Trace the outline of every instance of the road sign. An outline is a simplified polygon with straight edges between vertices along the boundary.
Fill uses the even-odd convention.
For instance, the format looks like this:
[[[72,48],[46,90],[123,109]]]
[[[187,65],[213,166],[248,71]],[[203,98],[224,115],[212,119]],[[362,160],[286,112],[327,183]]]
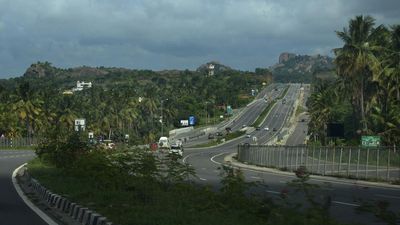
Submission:
[[[227,107],[227,114],[229,115],[233,115],[233,110],[231,106],[229,104]]]
[[[196,121],[194,116],[189,116],[189,124],[190,126],[194,126]]]
[[[75,119],[75,131],[84,131],[85,129],[85,119]]]
[[[362,136],[361,139],[361,143],[363,147],[378,147],[380,144],[380,136]]]

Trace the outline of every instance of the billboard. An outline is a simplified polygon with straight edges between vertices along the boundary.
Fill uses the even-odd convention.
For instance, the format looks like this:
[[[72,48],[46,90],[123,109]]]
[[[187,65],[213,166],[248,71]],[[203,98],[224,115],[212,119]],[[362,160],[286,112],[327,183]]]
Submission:
[[[189,126],[189,120],[180,120],[180,125],[184,127]]]
[[[189,126],[194,126],[196,122],[196,118],[193,116],[189,116]]]
[[[380,144],[380,136],[362,136],[361,139],[361,143],[363,147],[378,147]]]
[[[229,104],[227,107],[227,114],[229,115],[233,115],[233,110],[231,106]]]
[[[344,137],[344,125],[341,123],[328,123],[327,126],[327,137]]]

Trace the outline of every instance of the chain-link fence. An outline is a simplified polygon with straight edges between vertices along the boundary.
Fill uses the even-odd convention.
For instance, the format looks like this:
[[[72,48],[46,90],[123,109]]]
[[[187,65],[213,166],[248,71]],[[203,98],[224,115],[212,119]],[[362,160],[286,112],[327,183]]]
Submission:
[[[37,145],[38,140],[35,138],[28,138],[24,137],[18,138],[10,138],[0,137],[0,148],[16,148],[25,147],[29,147]]]
[[[305,166],[310,173],[323,175],[345,177],[360,179],[371,179],[393,181],[400,180],[400,155],[399,150],[394,147],[379,147],[375,148],[351,147],[323,147],[301,146],[268,146],[243,144],[238,146],[238,160],[244,163],[267,167],[277,168],[281,170],[292,171],[296,170],[299,166]]]

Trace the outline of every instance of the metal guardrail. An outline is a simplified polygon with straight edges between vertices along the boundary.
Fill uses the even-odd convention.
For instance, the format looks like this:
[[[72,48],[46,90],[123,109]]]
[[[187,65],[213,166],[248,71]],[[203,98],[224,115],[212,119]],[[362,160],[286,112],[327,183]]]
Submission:
[[[0,137],[0,148],[12,148],[33,146],[37,145],[38,141],[38,139],[34,138],[28,138],[24,137],[20,138],[10,138]]]
[[[346,177],[358,179],[365,179],[393,181],[400,181],[400,151],[394,147],[379,147],[375,148],[351,147],[323,147],[301,146],[277,146],[255,145],[242,144],[238,146],[238,160],[244,163],[260,166],[276,168],[282,170],[289,171],[293,171],[301,166],[305,166],[310,173],[328,176],[333,176]]]

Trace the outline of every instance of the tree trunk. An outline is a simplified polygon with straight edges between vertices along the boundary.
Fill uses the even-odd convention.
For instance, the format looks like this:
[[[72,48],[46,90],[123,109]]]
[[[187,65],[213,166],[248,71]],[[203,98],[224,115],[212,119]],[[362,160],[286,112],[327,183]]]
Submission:
[[[364,131],[368,130],[367,129],[367,125],[365,115],[364,98],[364,78],[362,75],[361,80],[361,91],[360,93],[361,97],[360,95],[361,114],[362,126]]]

